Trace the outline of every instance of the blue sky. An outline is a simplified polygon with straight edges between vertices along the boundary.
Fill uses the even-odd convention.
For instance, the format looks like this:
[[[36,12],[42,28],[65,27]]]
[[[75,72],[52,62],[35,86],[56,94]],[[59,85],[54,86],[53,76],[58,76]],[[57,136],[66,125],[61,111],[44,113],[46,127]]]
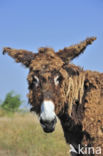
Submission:
[[[14,63],[14,61],[8,56],[2,56],[2,47],[8,46],[14,48],[18,48],[30,50],[37,52],[38,47],[46,46],[54,48],[56,51],[65,47],[79,42],[90,36],[96,36],[97,40],[90,46],[85,50],[85,53],[72,62],[81,66],[85,69],[96,70],[103,72],[103,0],[51,0],[53,1],[47,0],[8,0],[10,1],[4,0],[0,0],[0,72],[0,99],[3,100],[5,96],[10,90],[14,90],[18,93],[22,95],[22,99],[23,99],[27,102],[26,94],[28,93],[27,86],[28,88],[26,78],[28,73],[28,69],[24,68],[22,65]]]

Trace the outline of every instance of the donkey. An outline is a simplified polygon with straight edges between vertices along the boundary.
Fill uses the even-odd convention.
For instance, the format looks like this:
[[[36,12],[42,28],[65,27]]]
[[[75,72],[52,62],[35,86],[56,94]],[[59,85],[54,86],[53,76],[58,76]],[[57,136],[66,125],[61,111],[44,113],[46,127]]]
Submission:
[[[98,155],[103,149],[103,73],[89,71],[85,71],[81,68],[69,62],[84,52],[85,48],[90,44],[96,39],[94,36],[83,41],[78,44],[65,48],[56,52],[51,48],[45,48],[47,47],[40,48],[38,53],[32,53],[34,52],[19,49],[19,50],[6,47],[3,50],[3,54],[7,53],[9,55],[17,62],[20,63],[29,68],[29,72],[27,80],[28,80],[29,90],[28,98],[31,105],[32,106],[31,111],[35,111],[39,117],[41,125],[45,133],[49,133],[54,131],[57,120],[57,116],[59,118],[64,132],[64,136],[67,143],[73,148],[70,150],[72,156],[83,155]],[[100,149],[96,152],[96,147],[100,147]],[[82,148],[79,152],[78,146]]]

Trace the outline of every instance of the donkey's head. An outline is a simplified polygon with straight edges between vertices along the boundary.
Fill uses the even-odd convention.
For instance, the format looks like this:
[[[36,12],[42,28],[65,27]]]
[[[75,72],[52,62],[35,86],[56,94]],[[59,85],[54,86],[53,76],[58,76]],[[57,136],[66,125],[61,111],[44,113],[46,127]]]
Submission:
[[[15,62],[20,62],[24,65],[29,68],[28,82],[29,86],[29,93],[28,95],[29,101],[32,106],[32,110],[36,112],[39,116],[40,118],[40,122],[45,132],[50,132],[54,131],[56,122],[57,121],[56,116],[60,114],[61,111],[64,107],[66,100],[64,88],[65,82],[68,77],[68,74],[65,69],[64,66],[77,56],[81,54],[88,44],[90,44],[96,39],[94,38],[89,38],[79,44],[72,46],[68,48],[65,48],[56,53],[55,53],[53,49],[49,48],[40,48],[38,53],[36,54],[33,53],[25,50],[19,50],[8,48],[4,48],[3,53],[3,54],[7,53],[17,61]]]

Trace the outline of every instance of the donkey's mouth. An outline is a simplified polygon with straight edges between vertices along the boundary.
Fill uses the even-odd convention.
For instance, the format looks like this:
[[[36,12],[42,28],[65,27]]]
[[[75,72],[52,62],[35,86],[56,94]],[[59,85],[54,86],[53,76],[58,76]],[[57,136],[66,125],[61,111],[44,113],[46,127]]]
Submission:
[[[50,129],[44,128],[43,129],[45,133],[51,133],[56,129],[54,128]]]

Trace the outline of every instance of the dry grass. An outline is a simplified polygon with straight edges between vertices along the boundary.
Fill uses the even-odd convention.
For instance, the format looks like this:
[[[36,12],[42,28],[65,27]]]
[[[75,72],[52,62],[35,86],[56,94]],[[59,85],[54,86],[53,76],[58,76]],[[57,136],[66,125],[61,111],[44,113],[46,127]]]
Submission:
[[[55,132],[48,134],[44,133],[41,127],[37,118],[34,114],[26,113],[28,114],[17,114],[17,113],[12,117],[0,117],[0,156],[45,156],[69,156],[69,147],[70,146],[66,145],[63,134],[62,129],[59,122],[57,124]]]

